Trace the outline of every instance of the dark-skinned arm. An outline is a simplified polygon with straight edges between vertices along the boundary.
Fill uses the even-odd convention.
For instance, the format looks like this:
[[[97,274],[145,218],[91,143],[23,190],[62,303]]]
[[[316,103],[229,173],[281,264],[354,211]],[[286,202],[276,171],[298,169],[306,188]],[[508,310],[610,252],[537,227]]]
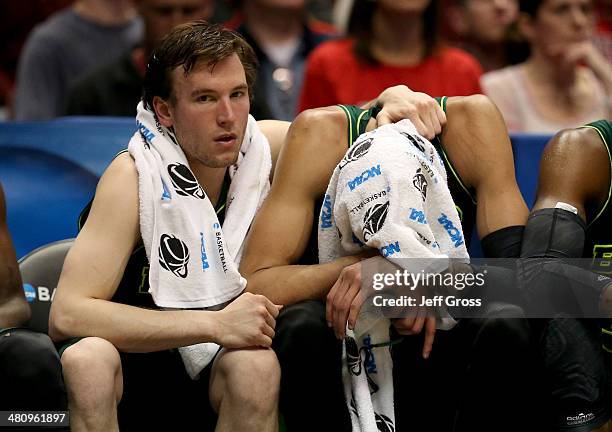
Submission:
[[[22,325],[29,320],[31,313],[23,292],[21,278],[14,248],[11,240],[6,221],[6,208],[4,192],[0,184],[0,328],[15,327]]]

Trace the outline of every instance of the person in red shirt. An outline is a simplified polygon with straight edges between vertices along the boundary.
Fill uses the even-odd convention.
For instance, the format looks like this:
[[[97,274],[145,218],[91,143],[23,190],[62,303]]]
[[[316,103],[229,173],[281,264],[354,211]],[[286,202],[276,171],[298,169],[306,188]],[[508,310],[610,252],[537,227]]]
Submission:
[[[388,86],[404,84],[415,90],[432,95],[464,96],[481,92],[479,82],[482,68],[475,58],[460,49],[441,46],[438,42],[437,25],[438,0],[423,0],[408,2],[400,2],[392,0],[381,0],[374,2],[366,0],[355,0],[349,24],[349,37],[323,43],[313,51],[308,60],[299,107],[300,111],[310,108],[336,104],[357,104],[372,99]]]

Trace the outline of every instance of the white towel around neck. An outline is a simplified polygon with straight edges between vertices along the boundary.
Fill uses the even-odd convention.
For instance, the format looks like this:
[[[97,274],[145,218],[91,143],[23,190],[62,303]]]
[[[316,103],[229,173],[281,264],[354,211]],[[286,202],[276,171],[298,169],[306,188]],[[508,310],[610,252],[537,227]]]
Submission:
[[[159,123],[153,113],[144,108],[142,101],[137,108],[138,130],[131,139],[128,149],[135,161],[139,179],[139,206],[141,235],[150,264],[149,277],[149,290],[156,305],[162,308],[184,309],[213,308],[226,303],[240,294],[246,286],[246,281],[238,271],[238,265],[247,233],[252,221],[268,192],[271,161],[269,143],[250,114],[236,164],[228,168],[231,180],[226,203],[225,218],[222,230],[212,204],[190,168],[186,157],[173,132]],[[191,371],[187,361],[186,366],[192,377],[198,374],[203,363],[212,358],[209,354],[218,350],[215,344],[198,344],[207,347],[197,355],[193,347],[188,347],[181,352],[191,350],[194,357],[200,357]]]

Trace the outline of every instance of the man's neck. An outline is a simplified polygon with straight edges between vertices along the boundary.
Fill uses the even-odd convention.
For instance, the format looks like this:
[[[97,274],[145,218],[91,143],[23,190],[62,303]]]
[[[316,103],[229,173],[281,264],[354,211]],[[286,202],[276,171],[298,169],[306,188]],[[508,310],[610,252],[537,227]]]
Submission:
[[[221,192],[224,179],[227,169],[226,167],[220,168],[210,168],[196,161],[194,161],[188,158],[189,165],[194,175],[213,205],[216,206],[220,197]]]
[[[422,17],[417,14],[404,14],[392,13],[379,7],[374,13],[373,20],[373,29],[374,37],[372,43],[372,51],[376,60],[389,65],[402,66],[409,66],[419,64],[422,60],[425,48],[422,33]]]
[[[136,17],[137,13],[131,0],[77,0],[72,7],[77,14],[86,19],[101,25],[112,26],[124,24]]]
[[[294,38],[301,36],[303,29],[303,21],[304,11],[297,9],[291,9],[267,7],[254,0],[246,0],[243,6],[244,23],[247,28],[255,40],[260,44],[273,44],[285,42]]]

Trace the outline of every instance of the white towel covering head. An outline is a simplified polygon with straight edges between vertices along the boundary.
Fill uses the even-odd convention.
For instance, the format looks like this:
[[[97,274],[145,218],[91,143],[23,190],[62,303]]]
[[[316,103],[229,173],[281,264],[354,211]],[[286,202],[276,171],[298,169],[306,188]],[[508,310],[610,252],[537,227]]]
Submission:
[[[366,248],[377,248],[382,256],[409,271],[441,272],[448,267],[448,258],[468,259],[459,217],[447,185],[446,171],[435,147],[418,133],[409,119],[398,123],[383,126],[358,138],[334,171],[321,210],[319,229],[319,261],[325,263],[342,256],[357,254]],[[358,318],[354,332],[348,328],[343,349],[343,381],[354,432],[394,431],[395,419],[393,401],[392,361],[389,350],[389,320],[376,313],[366,303]],[[438,328],[449,329],[456,323],[447,313],[445,318],[439,321]],[[426,261],[429,267],[421,268]]]

